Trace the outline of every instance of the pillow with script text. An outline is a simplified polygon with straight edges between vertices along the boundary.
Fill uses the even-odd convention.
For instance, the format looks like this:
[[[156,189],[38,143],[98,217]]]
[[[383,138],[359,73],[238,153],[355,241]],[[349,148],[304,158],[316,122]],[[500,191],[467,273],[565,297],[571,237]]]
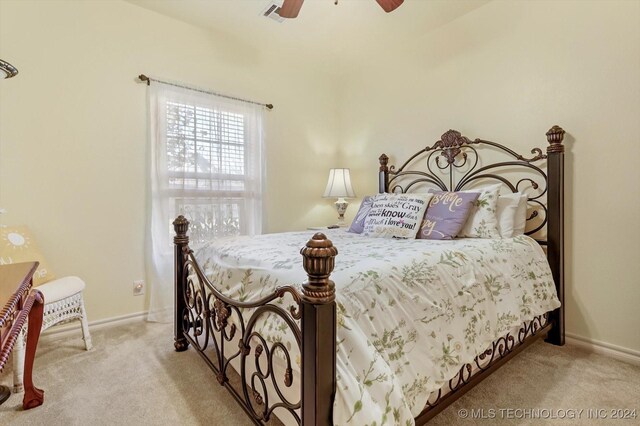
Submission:
[[[414,239],[417,233],[428,203],[431,198],[431,194],[390,194],[384,193],[376,196],[365,220],[363,234],[365,236],[392,238]]]
[[[433,196],[430,201],[419,231],[417,235],[417,239],[425,239],[444,240],[453,239],[460,231],[466,222],[480,194],[469,192],[470,193],[437,191],[432,193]]]

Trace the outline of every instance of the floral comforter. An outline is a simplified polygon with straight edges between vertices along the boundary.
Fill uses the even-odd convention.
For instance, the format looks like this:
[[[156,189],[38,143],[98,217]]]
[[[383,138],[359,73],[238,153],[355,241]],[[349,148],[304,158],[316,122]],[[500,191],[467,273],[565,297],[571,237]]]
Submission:
[[[470,362],[495,340],[523,322],[560,306],[546,258],[538,243],[526,236],[504,239],[463,239],[448,241],[369,238],[339,230],[330,230],[325,233],[339,250],[332,278],[336,285],[336,298],[338,309],[338,348],[337,359],[338,387],[334,405],[334,425],[411,425],[424,407],[429,394],[443,386],[466,363]],[[250,300],[265,296],[281,285],[300,283],[306,278],[299,250],[311,236],[311,231],[222,239],[206,245],[195,254],[208,276],[225,294],[238,300]],[[287,339],[282,327],[267,321],[259,327],[263,335],[272,341]]]

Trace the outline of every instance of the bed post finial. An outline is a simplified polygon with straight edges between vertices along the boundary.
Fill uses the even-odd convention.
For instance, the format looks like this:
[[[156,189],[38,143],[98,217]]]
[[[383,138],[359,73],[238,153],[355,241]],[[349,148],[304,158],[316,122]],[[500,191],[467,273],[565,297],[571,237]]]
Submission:
[[[564,145],[562,144],[565,132],[560,126],[554,125],[546,134],[549,145],[550,144],[547,148],[547,152],[549,153],[564,152]]]
[[[380,167],[380,171],[388,171],[388,163],[389,157],[385,154],[383,152],[379,158]]]
[[[550,313],[549,320],[554,324],[548,335],[546,341],[556,345],[564,345],[565,339],[564,311],[565,307],[564,294],[564,149],[563,140],[565,132],[560,126],[554,125],[546,134],[549,145],[547,149],[547,166],[548,182],[547,205],[548,216],[547,229],[547,256],[556,288],[558,298],[563,306]]]
[[[189,241],[187,234],[189,222],[183,215],[179,215],[173,222],[174,230],[176,234],[174,238],[174,244],[183,243],[188,243]]]
[[[189,238],[187,234],[189,222],[182,214],[173,221],[173,225],[175,233],[174,240],[174,282],[175,300],[174,323],[174,345],[176,352],[185,351],[188,347],[188,342],[184,335],[183,324],[183,316],[186,308],[184,295],[184,291],[186,287],[186,277],[184,273],[184,267],[185,259],[184,254],[189,242]]]
[[[337,324],[335,294],[335,286],[330,277],[338,251],[323,233],[316,233],[300,251],[303,257],[303,266],[309,277],[302,285],[302,319],[301,323],[302,333],[302,414],[301,423],[305,425],[328,426],[333,424],[332,408],[336,389],[336,344]]]
[[[299,252],[303,255],[303,266],[308,275],[308,279],[302,284],[304,298],[314,304],[324,304],[332,302],[335,298],[335,284],[328,278],[335,267],[335,257],[338,253],[331,241],[322,233],[316,233]]]
[[[388,163],[389,157],[383,153],[379,158],[380,167],[379,168],[379,193],[388,192],[388,188],[389,184],[388,180],[389,170]]]

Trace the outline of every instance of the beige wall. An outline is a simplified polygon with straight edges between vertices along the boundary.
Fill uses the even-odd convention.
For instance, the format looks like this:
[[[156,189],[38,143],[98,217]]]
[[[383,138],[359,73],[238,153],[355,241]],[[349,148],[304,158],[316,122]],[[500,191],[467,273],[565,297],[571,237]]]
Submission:
[[[339,102],[341,109],[340,135],[344,143],[340,155],[343,166],[351,167],[356,180],[354,184],[361,194],[375,192],[377,157],[383,151],[400,161],[427,144],[435,142],[444,131],[454,128],[473,138],[480,137],[511,144],[524,154],[533,146],[546,146],[545,132],[552,124],[560,124],[567,132],[567,261],[566,307],[567,333],[640,351],[640,220],[640,42],[640,2],[589,1],[573,2],[512,2],[494,1],[393,52],[383,52],[348,79],[344,79]]]
[[[221,36],[120,1],[1,1],[0,6],[0,57],[20,68],[18,77],[0,82],[0,206],[8,210],[0,219],[3,224],[28,223],[57,275],[77,274],[87,281],[86,300],[91,321],[146,310],[146,297],[132,297],[132,280],[144,278],[144,237],[146,169],[146,86],[134,81],[140,73],[182,81],[236,95],[273,103],[276,109],[267,113],[267,231],[292,230],[330,221],[335,215],[332,204],[321,198],[329,168],[335,165],[336,117],[334,81],[310,71],[302,59],[287,62],[272,52],[264,54]]]

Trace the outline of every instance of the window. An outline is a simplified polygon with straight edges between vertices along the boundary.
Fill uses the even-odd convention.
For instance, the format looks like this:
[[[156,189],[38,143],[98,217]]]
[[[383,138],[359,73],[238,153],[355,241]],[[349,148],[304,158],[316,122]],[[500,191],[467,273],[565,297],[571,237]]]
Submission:
[[[190,238],[193,243],[202,243],[213,237],[246,234],[246,224],[240,218],[245,216],[245,198],[255,196],[246,192],[245,142],[244,115],[199,106],[169,101],[166,105],[166,140],[169,196],[174,200],[174,210],[190,219]]]
[[[175,216],[182,214],[190,220],[189,236],[192,247],[217,237],[261,233],[261,203],[262,196],[261,180],[262,108],[197,92],[181,93],[182,89],[169,88],[159,103],[159,139],[163,139],[164,161],[159,161],[158,167],[164,167],[166,179],[161,192],[169,202],[169,225]]]
[[[172,319],[173,293],[172,274],[173,266],[172,221],[182,213],[190,222],[189,236],[192,249],[220,236],[260,234],[262,230],[263,116],[264,107],[156,82],[149,87],[150,183],[150,205],[147,235],[149,239],[147,254],[151,286],[150,311],[149,320],[166,321]]]

